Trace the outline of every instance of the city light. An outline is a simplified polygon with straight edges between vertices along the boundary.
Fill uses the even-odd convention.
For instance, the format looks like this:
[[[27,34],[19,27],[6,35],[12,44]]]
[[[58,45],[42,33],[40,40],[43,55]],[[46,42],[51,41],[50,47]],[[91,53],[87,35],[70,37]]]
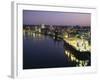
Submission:
[[[79,67],[83,66],[87,66],[89,62],[89,60],[81,60],[77,58],[71,53],[66,50],[65,49],[65,53],[70,60],[72,62],[76,62],[76,66],[81,66]]]
[[[82,35],[74,33],[79,29],[74,28],[76,29],[72,29],[68,27],[59,27],[51,25],[48,25],[42,24],[40,25],[34,25],[33,27],[27,26],[23,29],[23,35],[26,36],[26,35],[32,38],[37,38],[35,39],[40,40],[45,39],[45,36],[48,36],[55,41],[57,40],[58,42],[59,40],[63,41],[64,44],[68,44],[70,45],[66,45],[72,47],[77,51],[82,52],[90,52],[91,50],[91,44],[89,43],[90,35],[87,36],[88,32],[83,36],[83,33]],[[72,62],[76,63],[75,67],[76,66],[81,66],[79,67],[86,66],[89,64],[89,60],[83,60],[79,59],[76,55],[75,57],[75,54],[77,55],[77,53],[74,54],[72,52],[65,49],[64,48],[65,52],[64,52],[67,57],[65,58],[67,58]],[[83,29],[81,29],[82,31],[79,30],[79,34],[80,33],[85,30]],[[87,30],[87,29],[88,28],[84,29]],[[83,53],[78,53],[81,54]],[[88,38],[89,36],[89,40]],[[47,26],[49,27],[46,27]]]

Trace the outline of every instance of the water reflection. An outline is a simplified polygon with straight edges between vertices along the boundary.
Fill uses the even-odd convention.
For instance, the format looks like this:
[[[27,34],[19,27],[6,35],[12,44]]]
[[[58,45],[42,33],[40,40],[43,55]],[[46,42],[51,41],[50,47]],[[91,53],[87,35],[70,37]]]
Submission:
[[[90,66],[91,64],[91,60],[90,55],[91,57],[90,52],[85,52],[87,51],[83,52],[77,51],[74,47],[65,42],[64,43],[64,47],[65,51],[64,49],[65,54],[70,61],[75,63],[75,66]]]
[[[44,39],[44,35],[39,33],[37,33],[30,31],[25,31],[27,32],[23,32],[24,38],[27,37],[29,37],[35,39],[40,40]]]
[[[75,62],[76,64],[76,66],[88,66],[89,62],[89,60],[81,60],[79,59],[74,55],[70,52],[66,50],[65,49],[65,54],[71,62]]]
[[[80,52],[76,50],[71,46],[63,41],[64,40],[56,36],[45,35],[43,34],[37,33],[30,31],[23,31],[23,51],[24,55],[23,60],[24,69],[37,68],[59,67],[73,67],[80,66],[78,67],[85,66],[90,66],[91,64],[90,52]]]

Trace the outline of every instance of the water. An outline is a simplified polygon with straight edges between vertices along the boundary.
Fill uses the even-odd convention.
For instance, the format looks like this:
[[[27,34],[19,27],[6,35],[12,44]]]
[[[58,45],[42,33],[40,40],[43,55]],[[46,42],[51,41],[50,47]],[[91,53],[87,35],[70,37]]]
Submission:
[[[84,66],[90,66],[90,56],[88,56],[88,58],[81,59],[82,57],[83,56],[77,57],[80,55],[77,55],[77,52],[73,52],[75,53],[74,55],[72,50],[71,52],[72,49],[70,49],[69,45],[64,43],[64,41],[56,37],[52,37],[47,35],[38,34],[34,33],[26,32],[23,37],[23,69],[34,69],[39,68],[37,69],[42,68],[50,68],[65,67],[69,67]],[[80,54],[79,52],[78,54]]]

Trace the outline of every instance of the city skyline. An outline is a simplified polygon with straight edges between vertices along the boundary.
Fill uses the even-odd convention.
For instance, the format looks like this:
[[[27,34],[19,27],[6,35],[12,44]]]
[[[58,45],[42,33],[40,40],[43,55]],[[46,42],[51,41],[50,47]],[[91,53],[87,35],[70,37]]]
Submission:
[[[23,10],[23,24],[26,25],[38,25],[42,24],[49,25],[69,25],[73,26],[77,25],[82,26],[90,26],[91,24],[91,14],[87,13],[78,13],[66,12],[62,12],[48,11],[41,11],[27,10]]]
[[[91,14],[87,13],[72,13],[64,12],[46,11],[40,11],[24,10],[23,13],[23,69],[35,69],[46,68],[50,68],[69,67],[80,67],[91,66]]]

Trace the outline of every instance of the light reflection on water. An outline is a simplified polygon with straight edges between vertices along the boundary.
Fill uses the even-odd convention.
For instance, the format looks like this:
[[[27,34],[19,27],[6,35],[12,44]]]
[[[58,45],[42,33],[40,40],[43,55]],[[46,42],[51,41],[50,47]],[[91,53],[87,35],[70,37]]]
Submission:
[[[29,49],[29,47],[31,48],[30,46],[27,45],[27,46],[23,46],[24,47],[24,57],[25,57],[23,61],[24,61],[24,63],[25,65],[24,66],[27,66],[25,68],[33,68],[33,67],[35,68],[46,68],[44,65],[46,64],[47,67],[75,67],[75,66],[79,66],[80,68],[81,66],[91,66],[89,64],[91,62],[89,61],[90,59],[85,59],[85,60],[82,59],[82,60],[77,57],[76,55],[73,54],[73,52],[70,49],[67,49],[67,48],[66,49],[64,43],[63,43],[63,40],[61,41],[58,40],[55,36],[51,37],[49,36],[49,37],[47,37],[48,39],[46,39],[46,35],[40,34],[39,33],[38,34],[33,32],[23,32],[23,38],[25,43],[24,44],[25,45],[27,43],[28,44],[30,40],[32,41],[33,40],[33,42],[31,44],[33,44],[33,42],[35,43],[36,42],[37,43],[38,41],[41,41],[42,42],[42,41],[46,41],[46,46],[47,44],[51,44],[52,45],[52,47],[54,46],[56,46],[50,50],[50,48],[49,49],[47,48],[46,49],[48,49],[48,51],[55,52],[59,51],[59,53],[50,53],[50,52],[48,52],[48,55],[52,56],[52,55],[55,56],[54,58],[52,57],[50,59],[52,58],[52,61],[55,60],[54,62],[51,62],[49,63],[49,62],[47,62],[44,64],[44,62],[40,62],[41,63],[42,67],[38,65],[38,66],[34,67],[34,64],[33,63],[35,63],[35,59],[36,57],[35,57],[34,56],[32,57],[31,55],[30,58],[28,59],[28,57],[26,56],[26,54],[30,55],[32,53],[33,56],[33,52],[32,51],[36,50],[32,48],[32,49]],[[61,59],[61,61],[60,60],[59,61],[56,61],[55,59],[56,59],[56,57],[58,57],[58,59],[60,58],[61,55],[61,57],[66,59]],[[31,51],[28,52],[32,52],[30,54],[25,51],[28,51],[28,49],[31,50]],[[49,56],[46,56],[46,59],[49,59]],[[36,59],[37,60],[36,63],[39,62],[40,60]],[[56,42],[51,44],[52,41],[55,41]],[[43,47],[44,47],[43,49],[45,48],[45,44],[43,44]],[[44,55],[43,56],[46,54],[47,55],[46,53],[43,53]],[[31,59],[32,61],[28,62]],[[29,39],[29,40],[26,40],[26,39]],[[46,41],[46,40],[49,40],[49,41]],[[30,64],[32,67],[30,67]],[[56,47],[57,49],[54,48]],[[54,65],[52,66],[52,64]],[[34,46],[34,45],[31,45]],[[42,63],[43,63],[43,66]],[[49,38],[51,38],[49,39]],[[70,46],[68,45],[68,46]],[[59,46],[61,46],[59,47]],[[27,48],[28,47],[28,49]],[[62,49],[60,50],[60,49]],[[42,50],[44,52],[44,51]],[[58,63],[58,62],[60,62]],[[38,43],[39,44],[39,43]],[[53,44],[53,45],[52,45]],[[59,44],[60,44],[60,45]],[[40,45],[41,46],[41,45]],[[27,49],[27,50],[26,50]],[[33,49],[33,50],[32,50]],[[55,50],[55,51],[54,51]],[[42,53],[42,52],[41,52]],[[41,55],[41,54],[40,55]],[[51,55],[50,55],[51,54]],[[60,55],[59,55],[60,54]],[[42,57],[42,56],[41,56]],[[59,57],[58,56],[59,56]],[[63,57],[62,56],[63,56]],[[49,60],[50,61],[50,60]],[[48,63],[48,64],[47,63]],[[33,64],[33,65],[32,64]],[[48,65],[48,66],[47,65]]]
[[[89,62],[89,60],[80,60],[77,58],[71,53],[66,50],[65,51],[66,56],[70,59],[69,60],[76,63],[76,66],[87,66]]]
[[[43,34],[39,34],[38,32],[38,34],[33,32],[25,32],[24,34],[23,32],[24,38],[27,37],[33,38],[39,40],[44,39],[45,36]]]

